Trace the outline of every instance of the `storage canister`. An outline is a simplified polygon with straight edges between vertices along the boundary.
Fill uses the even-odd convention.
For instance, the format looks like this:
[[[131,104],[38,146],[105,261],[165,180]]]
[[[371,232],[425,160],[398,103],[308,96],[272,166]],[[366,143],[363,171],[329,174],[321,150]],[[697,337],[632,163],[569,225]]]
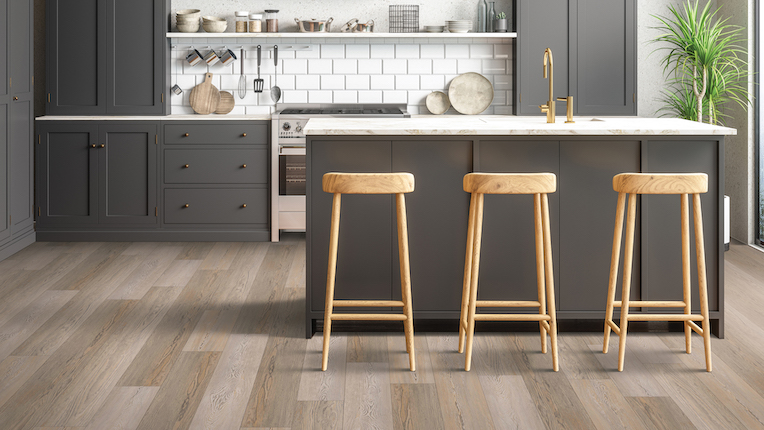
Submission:
[[[270,33],[278,33],[278,19],[276,14],[280,11],[276,10],[265,10],[266,27],[266,31]]]
[[[250,14],[249,19],[249,33],[258,33],[262,32],[262,14]]]
[[[247,20],[249,15],[249,11],[236,11],[235,14],[236,19],[235,28],[235,32],[240,33],[246,33],[248,30],[248,24]]]

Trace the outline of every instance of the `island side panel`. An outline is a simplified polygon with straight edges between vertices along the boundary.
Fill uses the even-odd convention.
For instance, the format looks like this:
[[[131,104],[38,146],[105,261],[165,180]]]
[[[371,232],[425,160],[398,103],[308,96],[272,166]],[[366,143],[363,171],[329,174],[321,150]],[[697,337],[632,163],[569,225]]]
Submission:
[[[423,313],[438,318],[450,318],[454,317],[442,311],[457,311],[460,309],[470,195],[463,191],[463,177],[473,169],[473,140],[404,140],[393,142],[392,156],[393,171],[413,173],[415,177],[415,191],[406,195],[411,268],[413,305],[417,312],[415,317],[421,317]],[[393,246],[393,295],[396,300],[400,300],[400,277],[397,272],[398,248]],[[393,217],[393,243],[398,244]]]
[[[486,195],[485,200],[483,238],[480,266],[478,298],[482,300],[535,300],[537,296],[533,199],[532,195]],[[516,173],[545,172],[555,173],[559,177],[560,141],[532,140],[486,140],[479,140],[479,171]],[[561,185],[558,180],[558,191],[548,195],[550,212],[556,301],[559,306],[560,292],[560,233],[560,199]],[[505,312],[507,309],[493,308],[484,312]],[[530,308],[528,312],[539,312]],[[516,308],[511,312],[521,311]]]

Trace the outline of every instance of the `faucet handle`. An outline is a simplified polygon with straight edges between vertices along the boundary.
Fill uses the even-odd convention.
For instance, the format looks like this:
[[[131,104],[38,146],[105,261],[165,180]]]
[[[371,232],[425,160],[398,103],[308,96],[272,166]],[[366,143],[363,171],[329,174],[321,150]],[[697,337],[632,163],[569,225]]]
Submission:
[[[569,98],[572,98],[572,96],[569,96],[565,97],[557,97],[556,101],[563,101],[567,102]]]
[[[568,96],[566,97],[559,97],[558,96],[557,101],[565,101],[566,103],[566,123],[574,123],[573,118],[572,120],[573,112],[573,96]]]
[[[539,105],[539,107],[542,113],[547,113],[549,110],[549,105],[547,104],[543,104],[545,105]]]

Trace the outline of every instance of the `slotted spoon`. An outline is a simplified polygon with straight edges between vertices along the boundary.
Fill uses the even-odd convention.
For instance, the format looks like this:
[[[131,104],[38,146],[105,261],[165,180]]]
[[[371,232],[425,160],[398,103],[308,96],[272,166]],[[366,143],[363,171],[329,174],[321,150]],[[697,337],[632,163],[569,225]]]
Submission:
[[[246,78],[244,74],[244,48],[241,51],[240,64],[241,62],[241,74],[238,86],[238,94],[240,99],[244,98],[246,94]]]
[[[261,45],[257,45],[257,61],[258,77],[254,81],[254,91],[257,93],[262,93],[264,86],[264,80],[260,76],[261,54]]]

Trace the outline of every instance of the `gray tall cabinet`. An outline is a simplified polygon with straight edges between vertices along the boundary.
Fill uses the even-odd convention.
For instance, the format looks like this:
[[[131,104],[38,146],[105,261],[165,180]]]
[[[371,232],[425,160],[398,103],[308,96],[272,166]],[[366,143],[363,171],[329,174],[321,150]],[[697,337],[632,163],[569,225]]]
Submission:
[[[554,59],[554,97],[574,96],[574,115],[636,115],[636,4],[634,0],[519,0],[517,4],[517,27],[518,34],[514,99],[515,113],[519,115],[542,115],[538,106],[548,101],[548,82],[542,75],[543,54],[546,47],[552,48]],[[565,102],[558,102],[557,115],[565,114]]]
[[[0,0],[0,185],[0,259],[6,258],[34,241],[33,220],[33,196],[32,173],[33,151],[32,143],[33,133],[33,68],[32,43],[33,2],[29,0]]]

